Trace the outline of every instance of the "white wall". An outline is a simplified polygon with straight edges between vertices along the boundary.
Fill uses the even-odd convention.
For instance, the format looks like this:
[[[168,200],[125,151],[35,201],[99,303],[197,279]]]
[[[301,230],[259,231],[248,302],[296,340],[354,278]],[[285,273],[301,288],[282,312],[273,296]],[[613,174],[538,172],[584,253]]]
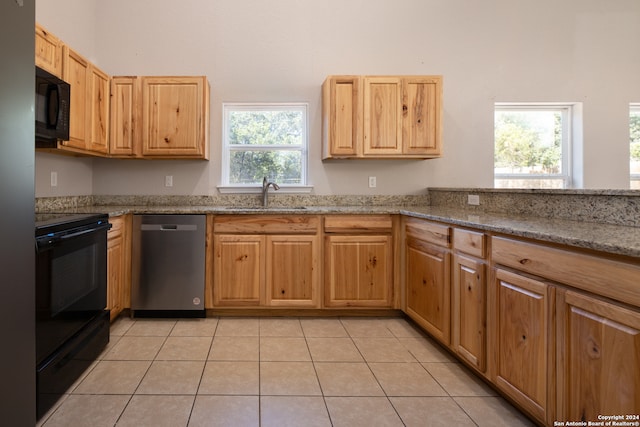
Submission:
[[[80,51],[84,45],[99,66],[112,75],[207,75],[211,85],[211,158],[210,162],[92,160],[94,194],[215,194],[220,179],[221,103],[228,101],[302,101],[310,104],[310,140],[309,179],[317,194],[413,194],[429,186],[493,186],[493,102],[522,101],[583,102],[584,119],[584,187],[589,188],[628,188],[628,103],[640,101],[640,3],[636,0],[540,0],[534,2],[451,0],[183,0],[179,2],[164,0],[37,0],[37,20]],[[424,161],[321,161],[321,83],[329,74],[440,74],[444,75],[443,158]],[[174,175],[174,188],[163,187],[163,175]],[[367,189],[367,176],[377,175],[378,188]],[[69,29],[70,14],[85,24]],[[37,193],[46,194],[50,191],[37,183]],[[38,170],[46,162],[37,156]]]

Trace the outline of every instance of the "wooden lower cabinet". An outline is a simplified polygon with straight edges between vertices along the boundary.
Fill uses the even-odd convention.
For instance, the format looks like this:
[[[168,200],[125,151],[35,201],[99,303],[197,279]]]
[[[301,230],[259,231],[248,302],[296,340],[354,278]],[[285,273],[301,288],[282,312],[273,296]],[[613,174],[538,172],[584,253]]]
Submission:
[[[113,322],[127,305],[128,298],[127,291],[128,275],[130,263],[126,261],[130,259],[127,229],[127,216],[121,216],[108,219],[113,226],[107,235],[107,309],[111,310],[110,317]]]
[[[213,274],[211,292],[207,291],[207,308],[224,307],[265,307],[320,308],[319,236],[317,232],[319,221],[317,216],[224,215],[208,217],[208,241],[213,243],[213,259],[210,263]],[[290,234],[283,233],[288,229]]]
[[[554,385],[553,380],[555,353],[552,311],[554,306],[555,288],[541,281],[498,268],[495,272],[495,279],[494,283],[495,321],[493,325],[495,337],[493,344],[495,369],[493,383],[518,404],[541,422],[553,422],[553,395]]]
[[[558,296],[558,378],[557,419],[581,421],[598,421],[598,415],[623,415],[640,414],[640,312],[574,292],[570,291],[561,291]]]
[[[213,293],[215,306],[258,306],[263,302],[264,277],[263,273],[265,263],[263,236],[255,235],[214,235],[214,286]]]
[[[282,306],[319,307],[319,297],[318,240],[317,236],[299,235],[289,236],[266,236],[266,305],[273,306]]]
[[[392,272],[392,235],[327,235],[325,239],[325,307],[392,307],[392,285],[393,281]]]
[[[458,354],[479,371],[484,372],[486,367],[486,266],[484,261],[458,254],[454,256],[452,290],[452,347]]]
[[[406,313],[417,323],[441,342],[448,345],[450,340],[450,253],[448,249],[432,245],[410,236],[406,240],[405,248],[406,266]]]

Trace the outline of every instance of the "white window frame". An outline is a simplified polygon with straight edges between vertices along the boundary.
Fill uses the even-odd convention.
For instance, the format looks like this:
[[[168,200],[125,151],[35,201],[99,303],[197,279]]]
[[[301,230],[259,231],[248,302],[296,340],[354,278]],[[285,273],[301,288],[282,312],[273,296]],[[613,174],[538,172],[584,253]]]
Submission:
[[[561,146],[562,152],[561,163],[562,173],[558,174],[496,174],[494,162],[494,187],[496,179],[533,180],[556,179],[562,179],[564,189],[572,188],[573,184],[573,151],[574,139],[573,124],[575,119],[574,114],[574,103],[507,103],[501,102],[495,103],[494,112],[499,111],[524,111],[547,110],[556,110],[561,112],[563,125]],[[494,139],[494,150],[495,148],[495,137]]]
[[[630,114],[633,112],[639,114],[640,114],[640,103],[631,103],[629,109]],[[630,187],[632,182],[636,181],[640,181],[640,174],[635,174],[630,172]],[[629,153],[629,157],[632,154],[630,153]],[[630,158],[628,159],[631,160]]]
[[[263,184],[231,184],[229,180],[231,152],[245,150],[258,151],[297,150],[301,151],[301,184],[285,184],[277,183],[280,187],[279,193],[310,193],[314,187],[308,185],[308,156],[309,136],[308,103],[290,102],[282,103],[254,102],[252,103],[223,103],[222,141],[221,176],[221,183],[218,187],[219,193],[261,193]],[[232,111],[262,111],[283,110],[300,111],[303,115],[303,140],[301,146],[283,145],[229,145],[229,116]]]

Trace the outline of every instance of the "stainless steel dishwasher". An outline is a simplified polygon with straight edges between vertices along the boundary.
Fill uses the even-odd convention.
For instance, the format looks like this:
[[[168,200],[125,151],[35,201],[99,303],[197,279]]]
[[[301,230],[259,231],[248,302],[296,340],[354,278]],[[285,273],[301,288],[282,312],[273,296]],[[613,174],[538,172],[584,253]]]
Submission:
[[[204,317],[205,257],[206,215],[134,215],[133,220],[132,253],[132,287],[131,304],[132,316],[168,316]]]

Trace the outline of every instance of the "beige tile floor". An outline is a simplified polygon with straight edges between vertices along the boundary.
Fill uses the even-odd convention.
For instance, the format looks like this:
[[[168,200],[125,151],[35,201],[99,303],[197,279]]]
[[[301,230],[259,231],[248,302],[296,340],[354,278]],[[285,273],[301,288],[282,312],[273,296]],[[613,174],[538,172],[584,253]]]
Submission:
[[[350,426],[529,426],[533,424],[406,320],[397,318],[273,318],[136,319],[121,317],[112,326],[110,343],[103,353],[38,425],[46,427],[63,426],[171,426]]]

